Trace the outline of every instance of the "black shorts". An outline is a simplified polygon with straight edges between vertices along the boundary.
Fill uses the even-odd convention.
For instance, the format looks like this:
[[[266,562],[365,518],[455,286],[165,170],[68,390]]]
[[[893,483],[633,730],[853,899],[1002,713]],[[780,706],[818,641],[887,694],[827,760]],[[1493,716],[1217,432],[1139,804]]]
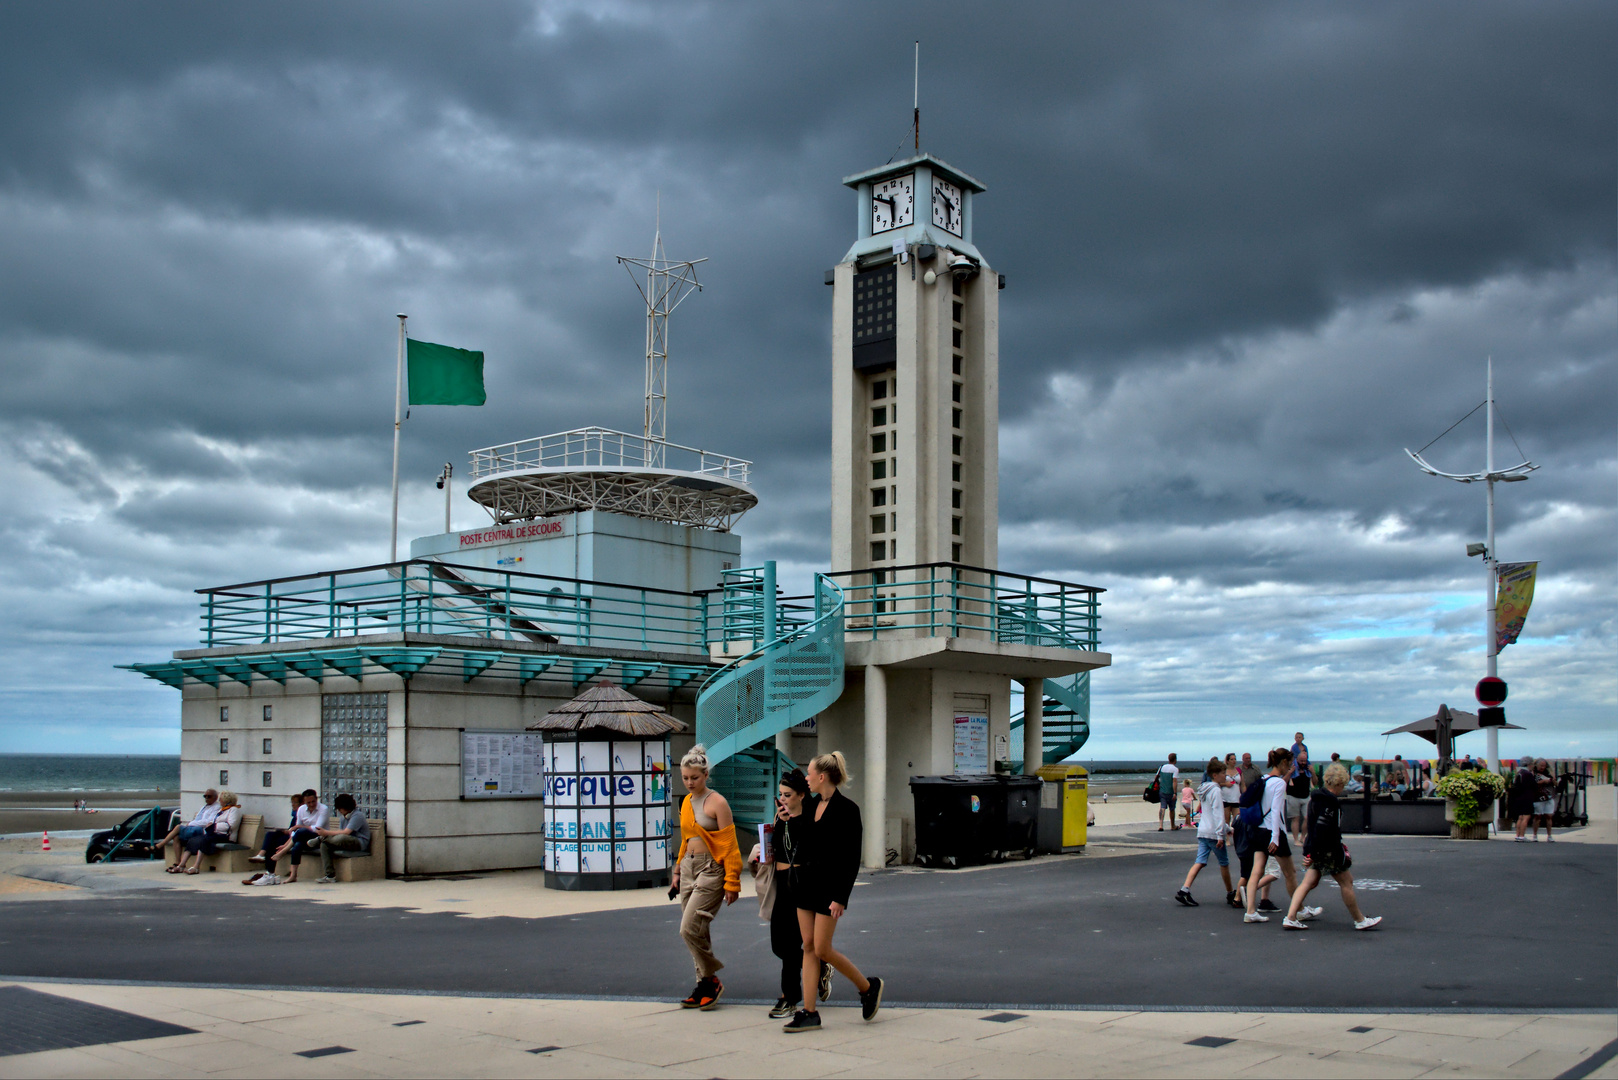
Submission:
[[[798,910],[811,912],[818,915],[830,916],[830,899],[822,893],[810,891],[812,892],[799,895],[796,900]]]
[[[1275,849],[1272,854],[1277,858],[1288,858],[1292,855],[1286,832],[1282,831],[1279,836]],[[1267,853],[1270,842],[1266,840],[1264,849]]]

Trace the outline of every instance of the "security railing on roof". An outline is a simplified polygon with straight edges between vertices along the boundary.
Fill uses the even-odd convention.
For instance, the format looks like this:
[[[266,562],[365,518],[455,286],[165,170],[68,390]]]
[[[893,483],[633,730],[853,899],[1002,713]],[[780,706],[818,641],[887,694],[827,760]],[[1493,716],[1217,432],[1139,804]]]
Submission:
[[[538,468],[586,469],[593,467],[628,469],[652,467],[706,475],[718,479],[747,483],[751,461],[605,428],[589,427],[473,450],[470,455],[473,481],[503,473]]]
[[[1093,651],[1099,647],[1099,595],[1104,589],[1078,584],[950,563],[930,563],[879,569],[841,572],[829,575],[840,580],[846,597],[846,636],[852,639],[873,639],[884,636],[937,636],[987,639],[991,641]]]
[[[526,640],[536,643],[686,651],[704,650],[704,597],[660,589],[418,560],[409,561],[198,590],[202,599],[202,639],[207,647],[344,637],[399,632]]]

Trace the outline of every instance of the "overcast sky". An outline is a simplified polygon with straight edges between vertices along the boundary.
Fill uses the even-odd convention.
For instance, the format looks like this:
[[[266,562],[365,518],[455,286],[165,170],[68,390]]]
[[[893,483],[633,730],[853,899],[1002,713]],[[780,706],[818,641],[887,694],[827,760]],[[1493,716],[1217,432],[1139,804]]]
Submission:
[[[761,505],[738,526],[748,560],[774,558],[800,583],[829,556],[830,293],[821,279],[854,239],[853,197],[839,178],[890,159],[910,124],[911,40],[922,38],[922,146],[981,179],[974,238],[1008,286],[1002,297],[1001,565],[1105,587],[1102,634],[1116,666],[1096,677],[1090,757],[1261,750],[1303,726],[1320,753],[1417,754],[1428,744],[1377,732],[1470,698],[1482,670],[1483,570],[1463,549],[1483,534],[1483,491],[1422,475],[1405,457],[1483,400],[1485,357],[1493,354],[1503,420],[1540,472],[1500,491],[1500,557],[1542,562],[1526,636],[1500,658],[1512,691],[1504,752],[1614,754],[1618,689],[1615,213],[1618,11],[1611,3],[1228,4],[622,4],[4,4],[0,16],[0,527],[0,750],[178,752],[178,694],[112,667],[196,644],[195,588],[385,559],[396,310],[409,312],[415,336],[487,351],[487,407],[417,409],[404,434],[403,535],[438,531],[437,468],[474,447],[587,424],[638,430],[644,322],[635,290],[612,256],[647,252],[658,191],[670,256],[710,258],[671,335],[669,437],[755,460]],[[1440,468],[1481,466],[1481,412],[1429,451]],[[462,498],[457,528],[488,519]]]

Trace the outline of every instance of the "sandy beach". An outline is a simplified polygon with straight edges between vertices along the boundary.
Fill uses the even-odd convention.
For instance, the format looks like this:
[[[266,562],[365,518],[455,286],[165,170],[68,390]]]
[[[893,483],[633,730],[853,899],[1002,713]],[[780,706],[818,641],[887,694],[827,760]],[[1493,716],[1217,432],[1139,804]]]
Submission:
[[[178,805],[179,793],[171,791],[88,792],[84,791],[46,791],[24,792],[0,792],[0,835],[38,833],[48,830],[60,832],[111,828],[132,813],[155,806],[173,807]],[[96,813],[91,814],[74,811],[73,803],[83,798]]]

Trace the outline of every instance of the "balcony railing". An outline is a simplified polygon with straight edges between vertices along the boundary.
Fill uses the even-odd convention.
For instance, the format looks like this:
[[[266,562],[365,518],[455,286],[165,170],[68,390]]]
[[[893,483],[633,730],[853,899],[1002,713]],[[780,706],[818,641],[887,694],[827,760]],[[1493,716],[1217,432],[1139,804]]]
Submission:
[[[620,469],[657,468],[701,474],[715,479],[747,483],[751,461],[615,430],[593,427],[577,429],[471,451],[472,477],[474,481],[509,472],[539,468],[587,469],[593,467]]]

